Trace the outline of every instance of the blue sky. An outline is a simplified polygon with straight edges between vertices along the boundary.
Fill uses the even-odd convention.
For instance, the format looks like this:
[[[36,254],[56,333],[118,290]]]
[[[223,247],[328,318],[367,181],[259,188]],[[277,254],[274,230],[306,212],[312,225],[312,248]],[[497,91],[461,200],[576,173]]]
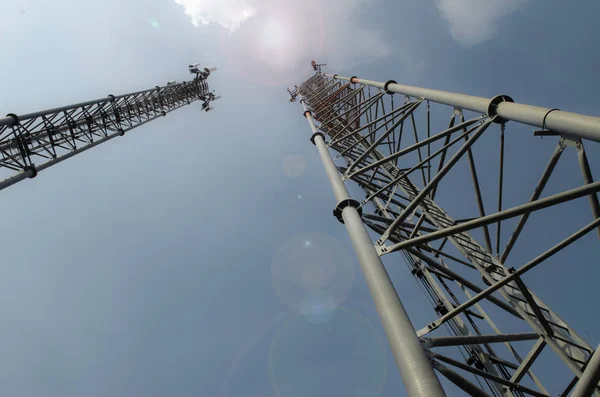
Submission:
[[[0,108],[5,113],[21,113],[152,87],[172,79],[187,79],[187,65],[195,61],[219,66],[209,83],[223,96],[212,113],[202,113],[196,103],[41,173],[0,193],[4,256],[0,272],[0,352],[0,392],[7,395],[88,396],[270,396],[405,395],[344,228],[331,216],[334,200],[298,104],[288,104],[285,87],[300,83],[311,74],[309,62],[315,55],[336,73],[487,96],[507,93],[520,102],[564,109],[599,116],[598,99],[596,20],[600,5],[593,0],[582,0],[575,5],[560,1],[441,0],[290,2],[267,0],[104,1],[100,2],[13,0],[3,5],[0,40],[4,55],[0,59]],[[592,255],[597,236],[586,241],[590,249],[564,255],[525,281],[594,346],[600,339],[596,307],[589,297],[599,275]],[[531,128],[512,129],[509,163],[514,176],[532,167],[510,194],[525,201],[554,146],[545,139],[532,151],[521,145]],[[399,256],[385,262],[417,329],[433,319],[433,312]],[[329,297],[341,307],[330,317],[299,312],[303,302],[322,299],[301,294],[305,273],[323,270],[331,279]],[[565,213],[539,218],[550,234],[559,225],[578,227],[590,219],[586,201],[579,201]],[[559,172],[569,186],[581,183],[572,152]],[[458,213],[465,210],[450,187],[439,198]],[[598,144],[587,144],[593,173],[600,175]],[[549,247],[555,235],[531,235],[531,247]],[[291,277],[276,277],[294,264],[304,269]],[[526,261],[532,251],[513,254]]]

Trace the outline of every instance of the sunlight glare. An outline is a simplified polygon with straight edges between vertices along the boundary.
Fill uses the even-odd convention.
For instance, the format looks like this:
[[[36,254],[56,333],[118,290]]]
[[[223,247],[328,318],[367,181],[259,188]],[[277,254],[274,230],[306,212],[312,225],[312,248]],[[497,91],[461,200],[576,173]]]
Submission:
[[[293,51],[290,44],[290,36],[289,27],[280,20],[272,19],[267,19],[263,25],[260,38],[259,52],[261,60],[272,69],[281,71],[286,69],[291,61]]]
[[[279,23],[275,21],[271,20],[266,22],[264,28],[263,32],[263,36],[264,44],[274,50],[283,49],[287,46],[288,40],[286,29]]]

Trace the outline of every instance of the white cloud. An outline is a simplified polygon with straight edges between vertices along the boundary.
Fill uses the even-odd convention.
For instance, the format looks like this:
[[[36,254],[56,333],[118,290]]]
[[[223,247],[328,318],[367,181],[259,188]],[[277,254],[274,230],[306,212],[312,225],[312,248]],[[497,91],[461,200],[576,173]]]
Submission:
[[[201,24],[217,23],[232,32],[240,27],[242,23],[256,15],[256,9],[249,4],[244,0],[175,0],[176,3],[184,6],[186,14],[191,17],[191,22],[198,27]]]
[[[454,39],[464,46],[470,46],[475,45],[493,38],[497,31],[497,24],[498,20],[512,13],[525,4],[526,0],[436,0],[437,6],[443,17],[448,21],[451,33]]]
[[[251,53],[243,58],[247,68],[252,66],[251,60],[257,53],[263,62],[276,72],[289,74],[291,69],[301,63],[305,69],[311,59],[315,58],[319,61],[328,63],[329,70],[341,71],[364,60],[369,62],[387,56],[391,51],[379,29],[361,26],[360,19],[367,8],[379,0],[304,0],[292,2],[277,0],[174,0],[183,7],[194,25],[216,23],[236,34],[230,36],[225,46],[235,46],[234,41],[240,42],[235,49],[228,52],[242,52],[250,46]]]
[[[326,19],[327,33],[323,40],[323,52],[330,64],[336,66],[336,70],[350,70],[360,63],[371,63],[388,56],[391,52],[391,48],[386,39],[382,30],[369,27],[361,26],[361,19],[368,10],[369,6],[379,2],[372,0],[328,0],[327,4]]]

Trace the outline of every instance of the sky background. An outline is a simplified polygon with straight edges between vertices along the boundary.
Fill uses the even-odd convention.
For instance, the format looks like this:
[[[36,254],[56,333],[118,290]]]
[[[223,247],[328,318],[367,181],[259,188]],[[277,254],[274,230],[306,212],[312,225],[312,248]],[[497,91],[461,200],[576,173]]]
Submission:
[[[14,396],[307,396],[397,396],[405,393],[344,228],[330,215],[335,202],[299,105],[288,103],[285,88],[311,77],[310,60],[316,56],[331,72],[491,97],[504,93],[521,102],[600,116],[596,20],[599,2],[477,0],[399,1],[345,0],[286,2],[270,0],[107,0],[100,2],[21,0],[0,0],[3,16],[0,20],[0,111],[18,114],[153,87],[173,79],[188,79],[188,63],[216,64],[219,70],[210,77],[210,86],[223,96],[212,113],[201,113],[197,102],[59,165],[0,193],[3,259],[0,269],[0,394]],[[593,296],[597,282],[597,236],[587,236],[587,249],[570,251],[525,281],[594,347],[600,339],[599,322]],[[529,127],[506,131],[511,150],[507,158],[515,186],[508,194],[526,201],[555,144],[549,139],[532,143]],[[530,236],[534,251],[515,251],[515,257],[525,261],[557,241],[553,232],[564,227],[571,232],[590,220],[588,203],[582,199],[561,213],[537,217],[546,234]],[[433,319],[435,315],[398,255],[385,263],[417,329]],[[304,285],[317,279],[324,283],[339,308],[333,313],[317,316],[306,314],[306,307],[323,299],[319,294],[306,296]],[[570,188],[582,183],[572,152],[557,171]],[[463,196],[455,186],[439,194],[449,213],[465,211]],[[600,174],[598,143],[586,145],[595,175]]]

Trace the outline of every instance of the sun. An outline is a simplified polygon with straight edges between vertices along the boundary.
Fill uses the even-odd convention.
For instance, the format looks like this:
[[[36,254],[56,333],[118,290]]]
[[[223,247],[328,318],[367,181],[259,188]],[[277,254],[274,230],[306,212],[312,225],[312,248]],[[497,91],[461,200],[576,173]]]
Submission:
[[[292,60],[292,53],[293,51],[291,42],[292,35],[289,26],[284,23],[280,20],[273,18],[269,18],[264,21],[259,31],[259,55],[264,64],[275,70],[284,70]]]
[[[262,40],[265,46],[266,46],[272,50],[284,50],[288,45],[289,40],[288,33],[283,24],[277,21],[273,20],[267,20],[263,26],[262,35]]]

